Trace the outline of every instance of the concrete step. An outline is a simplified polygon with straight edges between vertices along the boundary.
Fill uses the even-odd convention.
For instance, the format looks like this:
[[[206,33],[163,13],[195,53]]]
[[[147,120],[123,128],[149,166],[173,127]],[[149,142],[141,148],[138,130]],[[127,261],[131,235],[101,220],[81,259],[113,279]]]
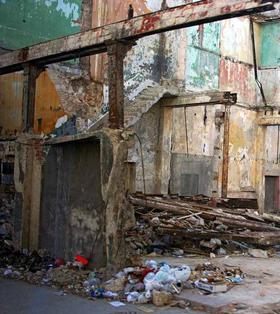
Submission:
[[[130,101],[127,98],[125,101],[125,124],[126,126],[130,126],[137,122],[141,117],[144,113],[145,113],[156,103],[162,98],[164,94],[168,93],[168,89],[164,87],[155,83],[154,85],[149,86],[145,89],[140,92],[134,99]]]

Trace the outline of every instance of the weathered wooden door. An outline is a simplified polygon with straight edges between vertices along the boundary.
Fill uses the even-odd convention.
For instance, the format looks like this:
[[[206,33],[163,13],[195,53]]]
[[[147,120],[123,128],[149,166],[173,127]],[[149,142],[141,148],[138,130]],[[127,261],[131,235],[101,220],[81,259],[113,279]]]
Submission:
[[[278,212],[280,208],[279,207],[279,177],[277,176],[265,176],[265,211],[268,212],[272,213],[274,212]]]

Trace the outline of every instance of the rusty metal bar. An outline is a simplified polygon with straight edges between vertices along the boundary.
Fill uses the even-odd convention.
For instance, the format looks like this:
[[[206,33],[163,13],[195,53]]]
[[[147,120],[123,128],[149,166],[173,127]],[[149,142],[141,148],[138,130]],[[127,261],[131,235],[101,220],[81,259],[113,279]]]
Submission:
[[[128,50],[132,46],[119,42],[114,42],[107,45],[108,55],[108,64],[109,98],[109,127],[115,129],[124,127],[124,84],[123,71],[124,67],[123,64],[125,56]]]
[[[38,65],[44,65],[89,55],[101,53],[107,51],[106,41],[131,40],[136,40],[143,37],[154,34],[220,20],[265,11],[273,10],[275,0],[263,3],[263,0],[202,0],[202,1],[191,3],[144,15],[116,23],[107,25],[54,40],[42,43],[1,55],[0,60],[0,74],[18,71],[23,69],[23,64],[30,62],[34,62]]]
[[[225,106],[224,127],[223,148],[223,155],[222,176],[222,187],[221,194],[222,198],[227,198],[228,186],[228,182],[229,162],[229,149],[230,129],[230,105],[232,104],[228,104],[226,105]]]
[[[35,65],[28,64],[24,66],[23,87],[22,110],[22,127],[23,131],[28,132],[32,131],[34,127],[35,105],[36,82],[37,77],[41,73],[42,69],[38,69]]]

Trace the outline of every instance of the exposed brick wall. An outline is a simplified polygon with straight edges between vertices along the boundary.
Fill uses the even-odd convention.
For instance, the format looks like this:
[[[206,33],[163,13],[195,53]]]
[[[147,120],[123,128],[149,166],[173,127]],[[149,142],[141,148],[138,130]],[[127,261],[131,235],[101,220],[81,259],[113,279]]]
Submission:
[[[48,67],[48,72],[50,77],[54,83],[61,102],[61,106],[66,113],[71,116],[74,115],[78,118],[86,119],[90,119],[100,115],[103,102],[103,85],[90,79],[87,74],[83,71],[66,67],[54,66]]]

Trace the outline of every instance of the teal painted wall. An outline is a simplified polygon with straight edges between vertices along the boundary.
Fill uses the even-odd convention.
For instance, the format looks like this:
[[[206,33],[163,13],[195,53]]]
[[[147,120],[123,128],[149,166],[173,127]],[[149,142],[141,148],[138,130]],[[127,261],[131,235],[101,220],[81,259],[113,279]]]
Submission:
[[[263,67],[271,67],[280,66],[280,22],[269,22],[271,23],[262,24],[261,27],[261,60],[260,65]]]
[[[187,30],[186,66],[185,79],[188,85],[199,88],[215,89],[218,88],[219,84],[220,43],[221,27],[220,22],[213,22],[215,23],[204,24],[204,25],[192,27]]]
[[[59,37],[68,35],[80,31],[80,27],[74,22],[80,18],[82,0],[0,0],[0,47],[11,49],[16,49]]]

